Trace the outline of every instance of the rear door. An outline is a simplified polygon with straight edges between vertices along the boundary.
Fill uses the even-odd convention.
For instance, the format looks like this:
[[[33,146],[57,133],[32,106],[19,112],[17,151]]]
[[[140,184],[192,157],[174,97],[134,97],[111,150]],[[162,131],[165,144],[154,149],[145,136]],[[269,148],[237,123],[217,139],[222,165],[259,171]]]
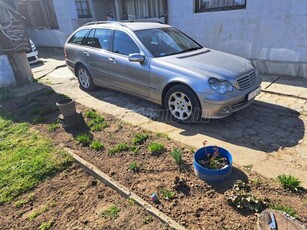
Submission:
[[[124,91],[144,97],[149,97],[150,69],[149,60],[146,58],[144,63],[134,62],[130,62],[128,58],[129,54],[136,53],[143,53],[135,40],[127,33],[119,30],[115,30],[114,32],[112,44],[112,52],[108,56],[108,63],[106,68],[110,75],[110,80],[114,85],[114,87],[120,90]]]
[[[88,66],[95,85],[104,86],[108,86],[112,85],[109,79],[109,75],[106,69],[106,65],[108,62],[108,57],[110,53],[110,46],[111,42],[112,30],[101,28],[96,28],[91,31],[88,36],[84,42],[84,47],[83,52],[87,59]]]

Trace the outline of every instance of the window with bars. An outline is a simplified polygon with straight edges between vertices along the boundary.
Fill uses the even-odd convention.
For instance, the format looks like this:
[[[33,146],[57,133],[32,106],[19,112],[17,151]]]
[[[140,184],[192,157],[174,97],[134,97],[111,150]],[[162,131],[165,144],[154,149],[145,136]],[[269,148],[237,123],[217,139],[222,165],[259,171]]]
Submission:
[[[246,8],[246,6],[247,0],[195,0],[195,12],[197,13],[202,12],[228,10],[242,9]]]
[[[79,19],[80,18],[90,18],[91,16],[89,7],[88,2],[87,0],[75,0],[76,6],[77,11]]]

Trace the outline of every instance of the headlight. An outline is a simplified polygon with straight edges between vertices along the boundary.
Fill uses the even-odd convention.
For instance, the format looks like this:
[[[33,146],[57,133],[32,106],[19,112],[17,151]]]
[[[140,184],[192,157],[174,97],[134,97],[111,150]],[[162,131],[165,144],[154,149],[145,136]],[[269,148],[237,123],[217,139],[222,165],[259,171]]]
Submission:
[[[210,80],[209,78],[209,84],[210,86],[216,93],[221,94],[225,94],[227,92],[231,92],[233,91],[233,87],[231,83],[227,81],[221,81],[215,78],[211,78]]]

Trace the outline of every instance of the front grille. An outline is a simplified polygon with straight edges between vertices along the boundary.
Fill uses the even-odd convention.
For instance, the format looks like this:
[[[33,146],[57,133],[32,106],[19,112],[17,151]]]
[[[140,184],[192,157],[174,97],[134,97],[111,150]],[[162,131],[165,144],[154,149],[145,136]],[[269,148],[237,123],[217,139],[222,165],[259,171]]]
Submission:
[[[239,84],[239,89],[242,90],[246,89],[250,87],[254,84],[256,80],[256,76],[255,72],[253,72],[249,74],[242,77],[237,80],[238,86]]]

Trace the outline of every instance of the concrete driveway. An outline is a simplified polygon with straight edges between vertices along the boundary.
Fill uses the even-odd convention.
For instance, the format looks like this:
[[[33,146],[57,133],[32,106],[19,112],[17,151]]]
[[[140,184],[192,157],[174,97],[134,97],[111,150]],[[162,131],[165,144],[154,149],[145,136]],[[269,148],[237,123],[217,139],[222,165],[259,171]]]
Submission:
[[[303,183],[304,187],[307,187],[307,142],[306,138],[307,114],[307,79],[291,78],[275,76],[263,76],[264,80],[262,87],[264,90],[251,106],[224,119],[207,121],[200,123],[184,125],[170,121],[160,106],[138,98],[107,89],[100,89],[90,93],[80,90],[78,82],[72,73],[65,67],[62,54],[51,52],[42,52],[41,64],[32,66],[33,75],[41,83],[46,84],[53,88],[56,92],[61,93],[73,98],[78,102],[99,111],[110,114],[131,124],[140,126],[148,130],[167,134],[171,138],[191,146],[195,149],[201,147],[203,140],[207,140],[209,145],[217,145],[228,149],[233,155],[234,163],[240,166],[252,165],[252,169],[268,177],[274,178],[283,173],[297,176]]]

